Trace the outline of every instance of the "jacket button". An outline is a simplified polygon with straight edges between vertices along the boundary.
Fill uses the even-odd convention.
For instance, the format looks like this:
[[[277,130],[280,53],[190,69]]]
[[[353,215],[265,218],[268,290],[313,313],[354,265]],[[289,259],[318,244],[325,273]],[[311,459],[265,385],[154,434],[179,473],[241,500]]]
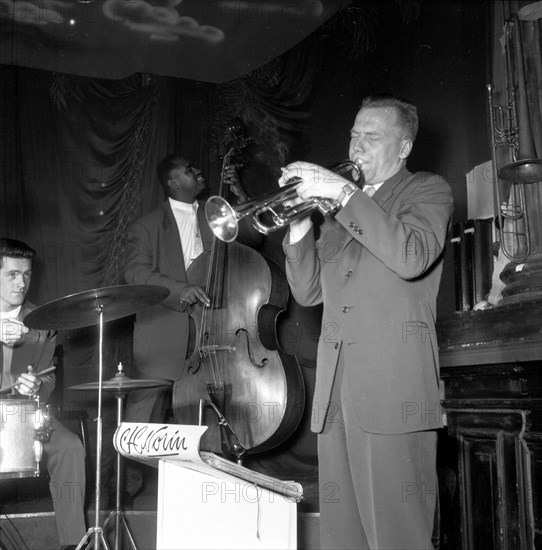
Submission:
[[[348,278],[350,278],[352,275],[353,271],[354,270],[350,269],[345,273],[345,277]]]
[[[349,306],[343,306],[342,311],[344,313],[348,313],[350,311],[351,307]]]

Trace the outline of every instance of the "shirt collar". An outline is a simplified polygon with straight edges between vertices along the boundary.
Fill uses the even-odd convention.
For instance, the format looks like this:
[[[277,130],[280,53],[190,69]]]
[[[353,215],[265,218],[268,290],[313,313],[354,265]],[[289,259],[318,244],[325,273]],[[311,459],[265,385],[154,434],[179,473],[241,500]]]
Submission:
[[[19,316],[22,308],[22,305],[11,311],[7,312],[0,312],[0,319],[18,319]]]
[[[196,211],[199,206],[197,199],[191,204],[176,200],[170,197],[168,199],[172,208],[178,211],[189,213]]]

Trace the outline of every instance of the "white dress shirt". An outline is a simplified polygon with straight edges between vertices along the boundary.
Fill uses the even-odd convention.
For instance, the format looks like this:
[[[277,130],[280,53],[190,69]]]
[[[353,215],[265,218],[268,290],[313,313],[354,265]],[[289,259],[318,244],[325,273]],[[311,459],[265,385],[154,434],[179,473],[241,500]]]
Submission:
[[[11,372],[11,366],[13,350],[13,346],[4,343],[4,331],[9,331],[9,320],[17,320],[21,310],[22,306],[8,312],[0,312],[0,325],[2,332],[1,352],[2,354],[1,360],[2,366],[0,372],[0,387],[7,386],[13,383]]]
[[[169,198],[170,203],[175,220],[177,224],[182,245],[185,269],[188,269],[191,264],[203,251],[203,245],[197,219],[197,212],[199,205],[197,201],[191,204],[186,203]]]

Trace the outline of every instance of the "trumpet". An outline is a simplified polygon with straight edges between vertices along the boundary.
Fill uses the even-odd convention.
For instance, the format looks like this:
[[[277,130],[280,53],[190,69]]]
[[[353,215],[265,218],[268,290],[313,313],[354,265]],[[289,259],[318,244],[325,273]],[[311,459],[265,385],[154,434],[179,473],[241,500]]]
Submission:
[[[530,224],[530,215],[536,208],[530,209],[525,187],[542,180],[542,160],[537,158],[534,143],[527,99],[520,22],[516,14],[512,22],[506,21],[505,66],[504,76],[508,97],[508,106],[495,105],[493,101],[493,84],[487,84],[490,121],[490,133],[492,149],[492,161],[496,174],[493,179],[496,217],[498,221],[501,239],[501,249],[504,256],[513,262],[522,263],[531,255],[532,249]],[[512,161],[499,167],[497,151],[501,147],[507,147]],[[502,201],[499,179],[508,184],[509,195],[508,200]],[[515,64],[517,74],[515,79],[513,68]]]
[[[255,199],[233,206],[221,196],[213,196],[208,199],[205,206],[205,215],[210,228],[215,236],[225,242],[232,242],[237,238],[240,220],[248,216],[252,216],[252,223],[256,230],[265,235],[280,229],[299,219],[307,216],[318,210],[324,215],[329,215],[337,211],[340,205],[337,201],[322,197],[312,197],[296,205],[288,205],[289,202],[297,198],[297,189],[302,182],[301,178],[293,177],[280,189],[268,192]],[[329,170],[341,176],[350,174],[354,184],[361,186],[363,182],[363,174],[360,166],[351,160],[347,160],[328,166]]]

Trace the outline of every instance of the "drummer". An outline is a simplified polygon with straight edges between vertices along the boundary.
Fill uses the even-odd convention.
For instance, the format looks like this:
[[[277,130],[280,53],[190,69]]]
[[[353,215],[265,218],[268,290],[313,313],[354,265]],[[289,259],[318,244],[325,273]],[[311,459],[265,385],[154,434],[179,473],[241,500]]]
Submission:
[[[38,396],[41,403],[46,402],[55,386],[55,373],[41,375],[35,374],[52,366],[55,347],[55,332],[29,329],[21,321],[36,307],[25,300],[31,282],[33,258],[36,252],[24,243],[13,239],[0,238],[0,336],[2,352],[0,356],[0,389],[16,384],[11,393],[24,396]],[[80,439],[57,420],[53,419],[53,429],[49,441],[43,443],[43,455],[50,480],[50,488],[61,550],[75,548],[85,535],[86,531],[84,512],[85,484],[85,453]],[[1,449],[7,453],[11,450]]]

